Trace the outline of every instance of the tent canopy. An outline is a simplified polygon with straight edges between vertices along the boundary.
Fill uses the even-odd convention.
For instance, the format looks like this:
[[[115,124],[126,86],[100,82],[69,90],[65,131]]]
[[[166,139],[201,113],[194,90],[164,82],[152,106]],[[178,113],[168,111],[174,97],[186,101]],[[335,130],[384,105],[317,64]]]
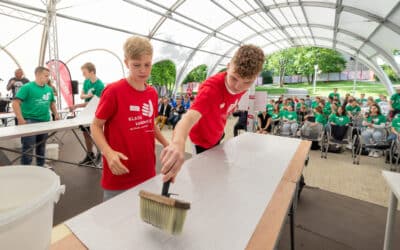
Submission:
[[[391,82],[377,64],[378,57],[390,66],[400,75],[400,65],[394,60],[393,51],[400,48],[400,0],[386,0],[378,3],[374,0],[213,0],[206,1],[183,0],[107,0],[57,0],[57,35],[59,59],[66,62],[71,71],[73,79],[81,79],[80,66],[89,60],[96,64],[99,77],[106,82],[114,81],[124,76],[122,46],[126,38],[132,35],[146,36],[151,39],[154,47],[153,63],[170,58],[176,65],[178,85],[195,66],[207,64],[210,75],[226,66],[238,46],[249,43],[261,46],[266,54],[294,46],[313,46],[331,48],[358,58],[363,63],[369,66],[383,81],[391,94]],[[33,70],[38,65],[41,52],[47,62],[49,52],[40,50],[46,18],[46,0],[20,0],[8,1],[0,0],[0,20],[2,32],[0,38],[0,78],[7,79],[12,76],[15,68],[21,66],[25,71],[27,76],[33,78]]]

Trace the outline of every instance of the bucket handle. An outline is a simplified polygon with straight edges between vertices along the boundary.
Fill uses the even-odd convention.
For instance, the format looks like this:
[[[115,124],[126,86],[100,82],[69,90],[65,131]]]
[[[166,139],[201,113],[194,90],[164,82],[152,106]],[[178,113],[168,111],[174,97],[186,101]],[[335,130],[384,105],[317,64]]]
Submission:
[[[65,185],[60,185],[56,192],[54,197],[53,202],[56,203],[59,201],[61,194],[64,194],[65,192]]]

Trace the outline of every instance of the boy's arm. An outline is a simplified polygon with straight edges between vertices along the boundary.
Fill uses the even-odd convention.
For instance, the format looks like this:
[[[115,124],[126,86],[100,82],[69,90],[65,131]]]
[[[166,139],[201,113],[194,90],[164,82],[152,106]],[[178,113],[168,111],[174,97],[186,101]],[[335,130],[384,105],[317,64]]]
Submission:
[[[154,126],[155,132],[155,136],[156,140],[162,144],[164,146],[162,147],[166,147],[170,144],[169,143],[163,135],[160,130],[158,126],[156,125]]]
[[[175,128],[173,136],[170,144],[162,150],[160,157],[162,166],[161,173],[164,174],[163,179],[164,182],[170,180],[174,181],[174,180],[180,169],[184,161],[184,155],[185,143],[191,129],[201,118],[201,114],[196,110],[190,109],[182,117]]]
[[[121,163],[120,159],[125,160],[129,159],[125,155],[119,152],[113,150],[108,143],[104,135],[103,128],[106,121],[107,120],[99,119],[95,117],[90,127],[93,139],[106,159],[109,167],[111,171],[114,175],[120,175],[124,174],[129,173],[129,170]]]

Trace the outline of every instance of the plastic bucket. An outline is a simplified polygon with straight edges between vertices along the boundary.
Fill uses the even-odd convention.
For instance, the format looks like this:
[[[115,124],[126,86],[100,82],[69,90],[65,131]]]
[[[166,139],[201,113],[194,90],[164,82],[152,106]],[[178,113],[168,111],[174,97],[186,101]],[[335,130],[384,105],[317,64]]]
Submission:
[[[40,250],[49,249],[51,238],[51,234],[53,223],[53,216],[54,204],[59,200],[60,194],[64,193],[65,189],[65,185],[60,185],[60,178],[52,171],[45,168],[34,166],[9,166],[7,167],[0,167],[0,249],[8,249],[17,250],[21,249]]]

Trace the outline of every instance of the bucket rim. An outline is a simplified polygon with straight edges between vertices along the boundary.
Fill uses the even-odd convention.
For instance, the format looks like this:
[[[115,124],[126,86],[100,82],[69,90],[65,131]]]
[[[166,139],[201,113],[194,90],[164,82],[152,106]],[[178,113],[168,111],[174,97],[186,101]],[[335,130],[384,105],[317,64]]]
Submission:
[[[17,169],[23,169],[28,172],[29,171],[38,175],[46,176],[54,180],[50,186],[43,192],[27,202],[25,202],[16,208],[0,213],[0,226],[4,226],[9,224],[27,215],[38,208],[49,202],[55,203],[54,198],[57,194],[61,186],[60,183],[60,177],[52,171],[42,167],[31,165],[14,165],[12,166],[8,166],[0,167],[1,174],[6,170],[11,172]]]

